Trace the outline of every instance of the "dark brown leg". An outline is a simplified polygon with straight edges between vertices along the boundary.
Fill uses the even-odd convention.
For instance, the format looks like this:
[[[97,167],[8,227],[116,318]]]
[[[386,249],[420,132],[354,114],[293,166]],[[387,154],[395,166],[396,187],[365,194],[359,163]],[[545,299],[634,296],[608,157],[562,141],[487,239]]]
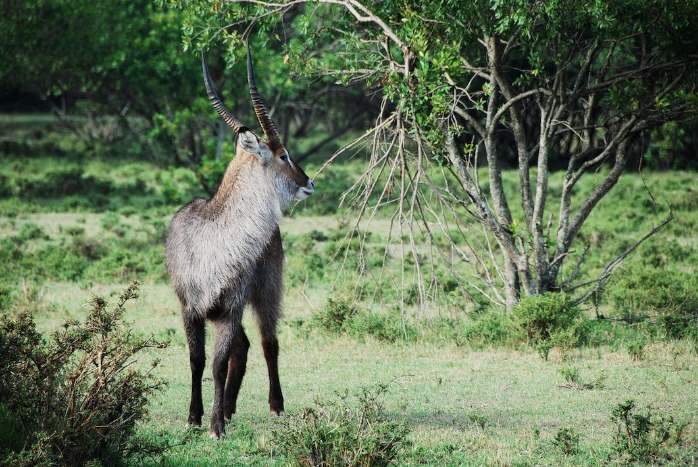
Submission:
[[[269,383],[269,403],[271,412],[278,415],[284,412],[284,401],[279,379],[278,366],[279,345],[276,335],[276,329],[281,310],[280,311],[282,284],[283,252],[280,233],[277,229],[268,246],[264,257],[264,261],[259,264],[255,277],[255,285],[251,297],[251,301],[256,313],[262,339],[262,345],[268,369]]]
[[[262,341],[263,350],[267,365],[269,378],[269,403],[271,412],[280,415],[284,412],[284,401],[279,378],[278,369],[278,360],[279,346],[276,336],[272,334],[269,336],[263,336]]]
[[[205,365],[205,323],[201,320],[192,320],[185,317],[184,324],[190,355],[190,364],[192,377],[190,407],[189,412],[188,421],[189,425],[200,426],[203,413],[202,390],[202,378]]]
[[[211,437],[218,439],[224,434],[224,416],[223,412],[224,402],[224,392],[229,358],[233,340],[234,333],[233,324],[229,316],[218,320],[214,321],[216,333],[213,363],[214,396],[211,417],[211,423],[209,433]]]
[[[226,421],[230,420],[232,415],[236,412],[236,402],[239,391],[246,369],[247,356],[250,343],[244,331],[242,325],[234,338],[228,364],[228,369],[225,388],[224,405],[224,418]]]

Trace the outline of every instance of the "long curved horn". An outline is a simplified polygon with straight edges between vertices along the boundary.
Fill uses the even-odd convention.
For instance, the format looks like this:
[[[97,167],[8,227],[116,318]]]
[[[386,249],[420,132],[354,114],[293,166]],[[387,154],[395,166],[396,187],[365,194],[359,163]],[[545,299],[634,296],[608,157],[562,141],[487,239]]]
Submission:
[[[204,54],[202,50],[201,58],[204,80],[207,93],[210,101],[217,112],[220,115],[227,125],[237,133],[248,130],[249,129],[245,126],[227,110],[217,92],[210,76],[208,68],[204,58]]]
[[[248,83],[253,106],[259,122],[265,134],[271,148],[273,149],[281,145],[277,128],[269,116],[264,102],[257,89],[253,67],[251,54],[249,44],[247,50],[247,65]]]

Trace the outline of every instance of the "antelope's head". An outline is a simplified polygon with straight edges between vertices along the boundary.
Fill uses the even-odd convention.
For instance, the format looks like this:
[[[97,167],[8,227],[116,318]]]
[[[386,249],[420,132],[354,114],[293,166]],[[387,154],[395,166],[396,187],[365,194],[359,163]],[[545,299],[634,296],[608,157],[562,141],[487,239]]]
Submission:
[[[224,121],[237,135],[237,155],[246,154],[253,156],[258,163],[268,168],[278,195],[285,205],[289,203],[294,199],[303,200],[314,192],[314,181],[308,177],[299,165],[295,163],[282,143],[276,127],[269,115],[265,104],[257,89],[251,55],[248,46],[247,55],[247,72],[249,89],[254,110],[261,127],[264,133],[265,139],[261,139],[229,112],[225,107],[214,86],[202,53],[202,65],[207,94],[213,106]]]

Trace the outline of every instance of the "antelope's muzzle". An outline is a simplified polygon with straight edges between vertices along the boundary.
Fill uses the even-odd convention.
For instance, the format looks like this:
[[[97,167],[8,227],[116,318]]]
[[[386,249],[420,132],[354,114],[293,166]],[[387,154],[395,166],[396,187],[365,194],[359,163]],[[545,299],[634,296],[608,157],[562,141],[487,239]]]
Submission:
[[[300,187],[297,191],[295,196],[297,200],[303,200],[312,194],[315,190],[315,184],[312,179],[308,179],[306,186]]]

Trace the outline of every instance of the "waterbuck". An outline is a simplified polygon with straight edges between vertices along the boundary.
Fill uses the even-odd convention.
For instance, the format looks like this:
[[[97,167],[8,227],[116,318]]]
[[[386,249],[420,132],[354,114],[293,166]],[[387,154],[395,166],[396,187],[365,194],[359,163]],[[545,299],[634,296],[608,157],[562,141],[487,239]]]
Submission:
[[[244,305],[251,304],[256,313],[269,375],[269,403],[272,413],[281,414],[285,408],[278,373],[278,346],[276,328],[279,317],[282,288],[283,249],[278,225],[283,212],[294,199],[302,200],[314,192],[314,183],[291,158],[281,141],[277,130],[256,87],[251,56],[248,48],[247,63],[248,82],[253,107],[266,139],[262,141],[226,109],[214,86],[202,53],[203,78],[209,99],[220,116],[237,135],[236,156],[229,164],[214,196],[209,199],[195,199],[176,213],[171,221],[166,242],[166,254],[168,271],[181,305],[184,324],[190,355],[192,383],[188,424],[200,426],[203,413],[201,380],[205,364],[205,321],[212,322],[216,331],[213,363],[214,396],[209,434],[218,439],[224,432],[224,423],[235,412],[237,395],[245,372],[249,342],[241,323]]]

